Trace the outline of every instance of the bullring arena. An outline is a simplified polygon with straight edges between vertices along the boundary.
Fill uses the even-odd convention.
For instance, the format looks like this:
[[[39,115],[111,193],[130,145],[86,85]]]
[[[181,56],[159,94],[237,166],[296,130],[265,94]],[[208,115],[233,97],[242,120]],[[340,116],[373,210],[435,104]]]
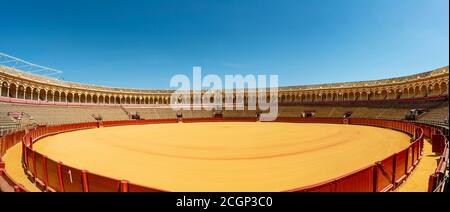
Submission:
[[[392,191],[442,191],[446,188],[448,157],[448,67],[401,78],[368,81],[279,88],[279,106],[278,117],[275,121],[267,122],[257,118],[265,111],[241,110],[200,110],[186,109],[174,112],[169,106],[172,91],[123,89],[78,84],[31,74],[13,68],[0,66],[1,98],[0,105],[2,133],[0,155],[1,159],[0,191],[31,191],[84,192],[107,191],[124,192],[147,191],[282,191],[305,192],[323,191],[328,192],[351,191],[377,192]],[[245,94],[244,101],[253,98]]]

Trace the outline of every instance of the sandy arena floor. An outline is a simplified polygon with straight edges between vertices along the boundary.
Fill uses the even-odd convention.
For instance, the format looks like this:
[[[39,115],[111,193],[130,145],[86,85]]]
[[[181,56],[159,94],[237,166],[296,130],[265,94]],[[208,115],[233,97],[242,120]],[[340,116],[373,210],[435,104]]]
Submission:
[[[67,133],[46,138],[36,143],[34,148],[51,158],[72,166],[119,179],[125,179],[138,184],[171,191],[282,191],[313,184],[339,176],[371,164],[407,147],[410,139],[407,135],[393,130],[363,126],[319,124],[259,123],[192,123],[188,124],[166,124],[104,128]],[[7,164],[9,158],[5,156]]]

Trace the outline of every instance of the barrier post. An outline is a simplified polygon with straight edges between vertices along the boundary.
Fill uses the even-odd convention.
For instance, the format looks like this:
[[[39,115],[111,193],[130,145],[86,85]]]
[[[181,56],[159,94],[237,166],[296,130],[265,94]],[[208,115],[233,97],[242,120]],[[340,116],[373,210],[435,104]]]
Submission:
[[[44,178],[45,187],[46,186],[50,185],[49,184],[48,176],[47,165],[47,158],[44,154],[42,158],[43,162]]]
[[[14,188],[14,192],[22,192],[22,189],[18,186],[17,185],[12,188]]]
[[[32,169],[34,177],[37,179],[37,175],[36,160],[36,155],[35,151],[32,151],[32,158],[33,162],[32,160],[33,164],[33,171]]]
[[[60,192],[64,192],[64,188],[62,176],[61,169],[61,162],[58,162],[57,166],[58,170],[58,175],[60,186]]]
[[[25,166],[25,167],[27,170],[29,166],[28,165],[28,157],[26,149],[26,145],[24,142],[22,145],[22,154],[23,156],[22,161]]]
[[[406,152],[406,156],[405,159],[406,157],[405,162],[405,170],[404,172],[407,176],[408,174],[408,167],[409,153],[410,149],[409,146]]]
[[[393,172],[392,179],[392,183],[395,187],[396,183],[396,162],[397,154],[396,152],[393,156]]]
[[[121,192],[128,192],[128,181],[124,180],[121,180],[120,184],[121,186]]]
[[[83,170],[82,171],[82,177],[83,191],[85,192],[89,192],[88,180],[87,175],[87,171]]]
[[[376,163],[373,169],[373,192],[377,192],[378,186],[378,170],[380,165],[381,167],[381,162],[376,162]]]

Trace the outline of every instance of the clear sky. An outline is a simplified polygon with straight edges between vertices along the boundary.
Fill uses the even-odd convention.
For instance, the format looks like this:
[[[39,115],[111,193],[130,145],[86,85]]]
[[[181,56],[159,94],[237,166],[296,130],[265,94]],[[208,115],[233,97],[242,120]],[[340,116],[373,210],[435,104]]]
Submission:
[[[193,66],[201,66],[205,74],[278,74],[281,86],[378,79],[413,74],[449,65],[449,0],[443,0],[226,0],[191,0],[129,1],[103,0],[41,1],[0,0],[0,51],[39,64],[63,70],[63,80],[117,87],[146,88],[169,88],[169,79],[176,74],[191,74]]]

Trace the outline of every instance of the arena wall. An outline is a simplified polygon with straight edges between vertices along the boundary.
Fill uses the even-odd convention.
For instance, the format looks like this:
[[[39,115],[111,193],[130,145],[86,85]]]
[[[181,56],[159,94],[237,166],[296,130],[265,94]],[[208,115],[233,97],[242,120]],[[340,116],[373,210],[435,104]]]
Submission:
[[[441,151],[448,152],[448,142],[445,136],[437,136],[443,134],[437,129],[424,125],[415,125],[407,122],[397,121],[362,119],[322,118],[307,119],[297,118],[279,118],[277,122],[304,123],[323,123],[363,125],[388,128],[400,131],[411,135],[414,139],[407,149],[394,154],[365,168],[355,171],[344,176],[311,186],[300,188],[293,188],[290,192],[384,192],[393,190],[406,180],[421,159],[424,139],[427,138],[432,139],[433,143],[441,142],[445,144]],[[77,130],[101,127],[100,122],[89,123],[71,124],[55,126],[40,127],[26,131],[15,132],[2,139],[1,152],[2,156],[7,149],[16,144],[22,142],[23,151],[22,156],[23,167],[29,177],[37,186],[46,191],[72,192],[90,192],[101,191],[128,192],[137,191],[158,192],[165,191],[134,184],[122,179],[113,179],[71,167],[47,157],[33,150],[33,143],[46,136]],[[117,126],[135,124],[154,124],[172,122],[177,120],[152,120],[148,121],[115,121],[104,123],[103,126]],[[430,190],[434,190],[441,181],[440,172],[447,158],[444,157],[434,173],[430,178]],[[5,174],[2,168],[2,177],[14,191],[27,191],[23,186],[17,184]],[[225,119],[190,119],[186,122],[225,121]],[[256,121],[253,119],[238,118],[226,121]],[[70,176],[62,174],[71,172]]]

